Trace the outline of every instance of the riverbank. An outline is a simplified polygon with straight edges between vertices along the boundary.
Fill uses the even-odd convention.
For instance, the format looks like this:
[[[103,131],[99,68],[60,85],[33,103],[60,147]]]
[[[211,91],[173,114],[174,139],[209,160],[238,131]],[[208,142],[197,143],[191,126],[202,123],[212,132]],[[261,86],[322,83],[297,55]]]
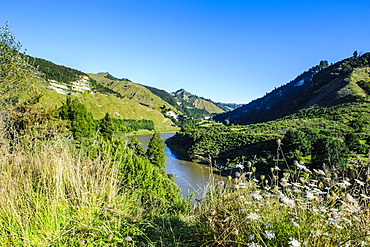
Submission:
[[[178,128],[174,128],[158,129],[152,131],[150,130],[144,130],[146,129],[142,130],[134,131],[128,134],[128,136],[142,135],[151,134],[152,134],[157,131],[157,132],[162,133],[174,133],[180,131],[180,128],[176,127]]]

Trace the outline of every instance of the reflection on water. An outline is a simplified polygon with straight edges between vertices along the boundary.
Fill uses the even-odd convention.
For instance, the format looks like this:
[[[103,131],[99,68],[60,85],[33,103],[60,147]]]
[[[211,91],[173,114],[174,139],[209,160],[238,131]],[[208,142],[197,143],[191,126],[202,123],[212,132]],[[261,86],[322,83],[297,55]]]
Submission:
[[[215,181],[216,183],[220,180],[226,180],[223,177],[213,174],[213,168],[206,165],[190,162],[177,158],[175,154],[173,154],[169,148],[165,145],[165,150],[167,155],[166,172],[174,175],[175,181],[178,186],[181,190],[181,194],[185,197],[189,195],[192,190],[195,194],[195,198],[201,198],[205,189],[205,188],[210,181]],[[152,135],[141,135],[136,136],[146,150],[150,139]],[[162,133],[161,135],[164,140],[168,139],[176,133]]]

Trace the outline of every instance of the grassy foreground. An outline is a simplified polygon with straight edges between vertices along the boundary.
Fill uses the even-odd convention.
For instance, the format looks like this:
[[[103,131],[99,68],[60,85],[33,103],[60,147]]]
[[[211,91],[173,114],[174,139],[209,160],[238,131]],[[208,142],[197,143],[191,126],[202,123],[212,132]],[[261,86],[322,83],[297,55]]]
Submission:
[[[249,161],[245,166],[246,173],[239,173],[235,179],[230,179],[228,183],[218,182],[210,183],[203,199],[192,207],[179,209],[164,206],[155,198],[147,197],[143,200],[140,187],[132,190],[122,183],[121,177],[126,175],[120,171],[119,163],[99,156],[93,158],[70,145],[67,139],[57,138],[52,140],[21,144],[11,144],[3,138],[0,150],[0,246],[295,246],[366,246],[370,241],[370,219],[368,190],[369,177],[363,177],[363,170],[368,174],[368,164],[358,161],[353,164],[358,172],[351,181],[345,177],[338,177],[331,169],[310,171],[303,164],[296,164],[296,167],[279,178],[279,166],[273,171],[276,176],[268,179],[262,176],[257,181],[253,166]]]

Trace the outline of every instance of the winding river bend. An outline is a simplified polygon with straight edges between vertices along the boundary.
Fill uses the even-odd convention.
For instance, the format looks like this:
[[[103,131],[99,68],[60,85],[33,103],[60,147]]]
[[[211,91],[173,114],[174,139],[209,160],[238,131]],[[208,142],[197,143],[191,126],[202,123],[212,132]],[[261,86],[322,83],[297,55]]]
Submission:
[[[191,194],[189,192],[194,192],[195,198],[200,198],[203,194],[208,183],[213,181],[217,182],[221,180],[226,180],[222,177],[213,173],[213,168],[208,166],[179,159],[165,144],[165,151],[167,156],[166,165],[166,173],[174,174],[175,181],[181,191],[181,194],[185,197]],[[146,135],[138,135],[137,138],[142,144],[145,150],[147,147],[152,134]],[[173,136],[176,133],[162,133],[161,136],[163,140],[165,140]]]

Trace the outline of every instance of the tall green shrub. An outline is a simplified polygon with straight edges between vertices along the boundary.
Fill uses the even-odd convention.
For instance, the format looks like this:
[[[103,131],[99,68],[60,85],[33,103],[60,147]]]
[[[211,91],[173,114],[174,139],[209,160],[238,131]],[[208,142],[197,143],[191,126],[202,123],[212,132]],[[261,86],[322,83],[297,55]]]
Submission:
[[[66,102],[59,109],[59,116],[64,120],[68,121],[68,127],[72,134],[75,139],[87,138],[92,137],[96,130],[96,126],[91,113],[87,111],[86,107],[76,99],[73,100],[68,96]]]
[[[332,167],[339,166],[343,167],[347,163],[349,150],[346,145],[343,141],[336,139],[328,137],[324,137],[317,140],[314,146],[312,156],[312,162],[319,166],[321,166],[324,164],[328,165]]]
[[[155,132],[149,142],[147,152],[146,150],[146,155],[151,162],[159,167],[164,168],[166,164],[166,154],[164,150],[164,142],[158,132]]]
[[[113,134],[115,130],[114,125],[114,124],[108,113],[106,113],[104,117],[104,118],[99,121],[99,131],[102,137],[109,140],[112,139]]]

